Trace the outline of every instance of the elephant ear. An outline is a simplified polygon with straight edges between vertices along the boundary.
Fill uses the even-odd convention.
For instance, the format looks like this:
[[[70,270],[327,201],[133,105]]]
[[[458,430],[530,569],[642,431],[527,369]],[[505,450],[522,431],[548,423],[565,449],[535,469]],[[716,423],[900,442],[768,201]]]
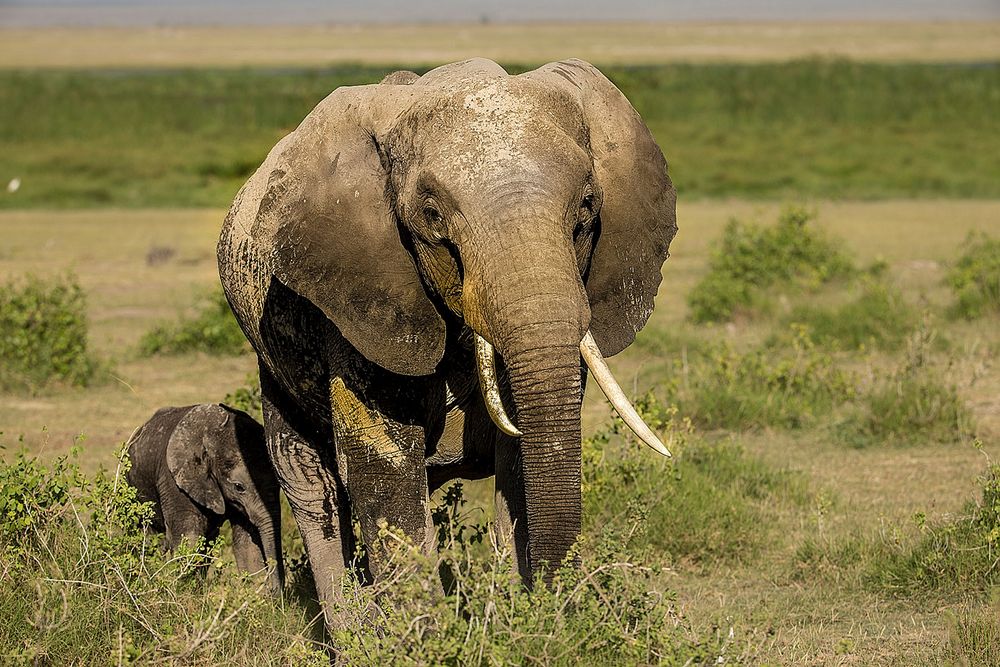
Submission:
[[[408,375],[430,375],[443,355],[446,325],[426,293],[412,256],[405,247],[388,193],[387,157],[380,143],[400,113],[422,94],[420,88],[410,85],[381,84],[337,89],[315,108],[292,134],[279,142],[247,187],[257,205],[250,236],[271,250],[273,274],[280,282],[318,307],[356,349],[368,359],[393,372]],[[247,205],[245,191],[239,206]]]
[[[676,193],[667,172],[667,165],[662,153],[645,124],[626,98],[597,68],[581,60],[572,59],[544,66],[530,75],[567,91],[578,99],[588,132],[595,174],[603,195],[598,239],[586,278],[586,287],[591,308],[591,332],[604,356],[616,354],[629,345],[650,316],[661,277],[661,268],[669,253],[669,245],[677,230],[675,209]]]
[[[210,463],[218,433],[226,424],[228,415],[216,405],[199,405],[193,407],[178,423],[168,441],[166,449],[166,462],[177,486],[195,502],[217,514],[225,513],[225,504],[221,490],[212,475]]]

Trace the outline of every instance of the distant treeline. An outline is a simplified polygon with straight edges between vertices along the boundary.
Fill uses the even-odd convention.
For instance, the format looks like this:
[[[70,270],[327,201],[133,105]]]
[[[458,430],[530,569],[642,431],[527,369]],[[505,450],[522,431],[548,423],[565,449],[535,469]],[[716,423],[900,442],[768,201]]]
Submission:
[[[677,65],[603,68],[635,105],[663,147],[682,197],[819,198],[1000,197],[1000,63],[957,65],[884,65],[835,60],[806,60],[780,64],[742,65]],[[128,207],[227,206],[238,188],[279,138],[292,129],[317,102],[337,86],[374,82],[394,68],[347,66],[327,69],[0,71],[0,208],[124,206]],[[14,193],[3,190],[12,179],[21,180]]]

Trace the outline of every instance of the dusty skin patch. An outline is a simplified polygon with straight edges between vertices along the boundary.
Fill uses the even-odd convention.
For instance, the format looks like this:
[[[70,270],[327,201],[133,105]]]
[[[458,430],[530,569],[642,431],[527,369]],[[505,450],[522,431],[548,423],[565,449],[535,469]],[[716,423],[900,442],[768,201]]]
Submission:
[[[397,467],[405,461],[401,447],[387,434],[387,426],[381,415],[368,409],[345,384],[342,378],[337,377],[331,382],[331,398],[333,406],[333,417],[337,424],[337,433],[348,433],[372,455],[385,460]]]

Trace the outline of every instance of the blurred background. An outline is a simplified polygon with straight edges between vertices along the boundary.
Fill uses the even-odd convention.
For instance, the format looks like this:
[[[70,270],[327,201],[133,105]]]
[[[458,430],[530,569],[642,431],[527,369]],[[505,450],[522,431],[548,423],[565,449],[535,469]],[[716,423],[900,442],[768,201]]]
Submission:
[[[610,361],[616,374],[660,424],[684,443],[675,468],[608,454],[589,474],[624,478],[650,514],[642,545],[667,572],[660,578],[687,633],[715,645],[730,662],[802,664],[1000,664],[1000,616],[989,595],[998,581],[999,485],[991,463],[1000,433],[1000,3],[995,0],[565,1],[288,2],[0,1],[0,448],[6,460],[21,448],[45,461],[81,446],[76,456],[85,473],[114,465],[117,447],[160,406],[223,400],[258,411],[254,357],[235,326],[218,286],[214,244],[229,202],[275,143],[336,86],[376,82],[393,69],[425,70],[476,55],[495,59],[513,73],[570,56],[592,61],[628,96],[662,147],[679,194],[679,227],[652,319],[631,348]],[[614,522],[635,498],[617,493],[588,505],[588,532]],[[603,397],[588,391],[584,432],[617,441]]]

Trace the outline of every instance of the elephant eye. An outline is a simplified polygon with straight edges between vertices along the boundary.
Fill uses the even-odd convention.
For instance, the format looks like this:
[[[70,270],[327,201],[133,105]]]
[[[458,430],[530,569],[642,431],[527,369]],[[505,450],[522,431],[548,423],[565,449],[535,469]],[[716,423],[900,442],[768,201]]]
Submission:
[[[588,193],[582,200],[580,206],[581,214],[585,216],[591,216],[595,214],[595,198],[592,193]]]
[[[424,207],[423,214],[426,220],[431,223],[440,223],[443,218],[439,210],[433,206],[428,205]]]
[[[236,492],[242,494],[246,492],[246,488],[244,484],[238,481],[233,481],[232,483],[234,488]]]

